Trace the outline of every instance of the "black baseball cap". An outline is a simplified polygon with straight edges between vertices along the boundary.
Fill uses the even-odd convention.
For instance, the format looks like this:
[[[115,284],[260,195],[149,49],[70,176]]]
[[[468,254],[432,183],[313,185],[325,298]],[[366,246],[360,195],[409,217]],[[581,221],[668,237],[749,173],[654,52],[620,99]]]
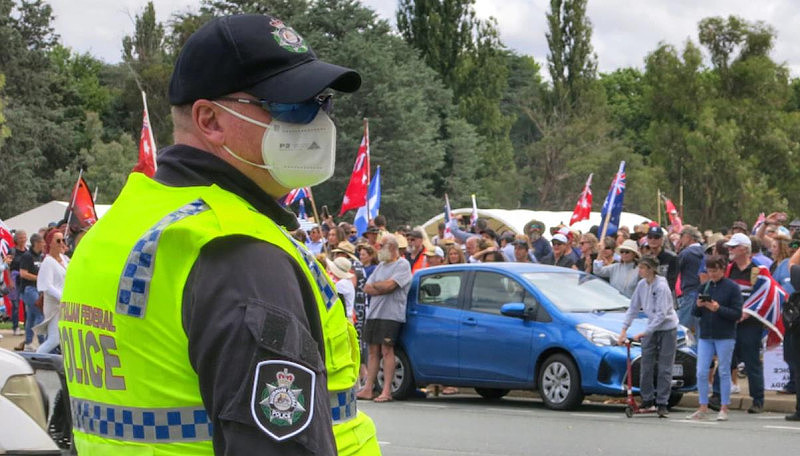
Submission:
[[[230,93],[242,91],[264,100],[280,103],[297,103],[309,100],[327,88],[353,93],[360,87],[361,77],[356,71],[319,60],[304,38],[280,20],[267,15],[232,15],[213,19],[191,35],[178,56],[169,86],[169,103],[176,106],[187,104],[199,99],[215,99]]]
[[[662,230],[659,226],[654,226],[650,227],[647,233],[647,237],[655,238],[659,238],[663,237],[664,234]]]

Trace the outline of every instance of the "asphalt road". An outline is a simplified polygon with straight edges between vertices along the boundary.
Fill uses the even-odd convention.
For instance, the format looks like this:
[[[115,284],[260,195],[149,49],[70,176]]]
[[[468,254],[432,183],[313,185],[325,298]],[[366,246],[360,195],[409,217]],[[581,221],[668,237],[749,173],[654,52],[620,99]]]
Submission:
[[[719,454],[742,455],[795,454],[800,447],[800,423],[786,422],[781,414],[750,415],[742,411],[732,411],[728,422],[693,422],[684,419],[693,409],[675,408],[668,419],[660,419],[655,415],[641,415],[626,419],[622,405],[590,404],[570,413],[546,410],[540,401],[524,398],[510,398],[489,402],[477,396],[461,395],[378,404],[359,400],[359,407],[374,419],[384,456],[405,456],[564,455],[668,455]]]

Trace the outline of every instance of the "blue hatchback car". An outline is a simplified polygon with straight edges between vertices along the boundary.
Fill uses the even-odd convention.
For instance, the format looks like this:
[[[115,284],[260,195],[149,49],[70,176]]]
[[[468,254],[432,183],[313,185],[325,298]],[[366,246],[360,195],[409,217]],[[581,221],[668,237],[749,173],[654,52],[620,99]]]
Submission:
[[[523,263],[484,263],[442,266],[420,270],[414,276],[408,297],[407,316],[396,351],[397,366],[392,383],[393,396],[399,400],[407,396],[417,387],[432,384],[473,387],[484,397],[492,399],[503,397],[512,389],[538,390],[546,406],[552,409],[566,410],[576,408],[587,394],[621,396],[625,394],[627,361],[627,349],[616,342],[630,301],[602,279],[572,269]],[[677,403],[684,392],[696,389],[696,355],[686,344],[687,331],[681,326],[673,373],[673,392],[669,405]],[[640,348],[635,343],[632,348],[634,392],[638,392]],[[646,327],[645,318],[636,318],[628,333],[636,334]]]

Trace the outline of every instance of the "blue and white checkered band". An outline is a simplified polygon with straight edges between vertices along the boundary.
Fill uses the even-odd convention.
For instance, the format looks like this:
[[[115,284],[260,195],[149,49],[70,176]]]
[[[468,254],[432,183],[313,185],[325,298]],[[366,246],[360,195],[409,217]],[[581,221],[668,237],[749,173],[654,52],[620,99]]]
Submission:
[[[326,310],[330,310],[339,297],[324,275],[313,255],[306,247],[298,242],[290,235],[284,232],[288,239],[290,239],[300,253],[311,272],[322,296],[325,301]]]
[[[333,424],[340,424],[356,417],[357,413],[356,387],[342,391],[330,391],[331,412]]]
[[[187,217],[209,210],[208,206],[203,201],[198,199],[167,215],[146,232],[135,244],[127,259],[119,284],[118,289],[116,308],[116,313],[128,315],[140,318],[144,318],[149,296],[150,285],[154,272],[155,256],[160,238],[164,230],[172,224]]]
[[[70,398],[74,429],[84,433],[117,440],[146,443],[166,443],[207,441],[212,439],[213,426],[204,407],[159,408],[149,409],[113,405],[74,398]]]

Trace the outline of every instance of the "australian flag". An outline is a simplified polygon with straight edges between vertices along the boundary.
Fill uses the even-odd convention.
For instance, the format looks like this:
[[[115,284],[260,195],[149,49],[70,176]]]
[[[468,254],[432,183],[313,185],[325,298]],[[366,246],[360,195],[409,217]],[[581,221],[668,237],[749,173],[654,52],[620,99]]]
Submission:
[[[381,194],[380,169],[380,166],[378,166],[368,187],[368,204],[359,208],[354,219],[354,224],[357,229],[357,236],[361,236],[367,230],[369,221],[368,219],[373,219],[379,214]],[[367,216],[367,207],[369,207],[369,218]]]
[[[626,162],[622,161],[612,183],[608,194],[604,202],[601,213],[601,224],[598,232],[607,235],[615,235],[618,229],[623,205],[626,184],[625,163]],[[608,225],[604,227],[607,219]]]
[[[292,189],[280,202],[283,207],[290,206],[297,201],[309,197],[310,193],[310,189],[307,187],[301,187],[303,188]]]
[[[780,344],[783,339],[784,329],[781,313],[787,294],[764,266],[758,266],[758,272],[752,292],[743,305],[743,311],[762,322],[765,326],[767,334],[767,346],[771,347]]]

